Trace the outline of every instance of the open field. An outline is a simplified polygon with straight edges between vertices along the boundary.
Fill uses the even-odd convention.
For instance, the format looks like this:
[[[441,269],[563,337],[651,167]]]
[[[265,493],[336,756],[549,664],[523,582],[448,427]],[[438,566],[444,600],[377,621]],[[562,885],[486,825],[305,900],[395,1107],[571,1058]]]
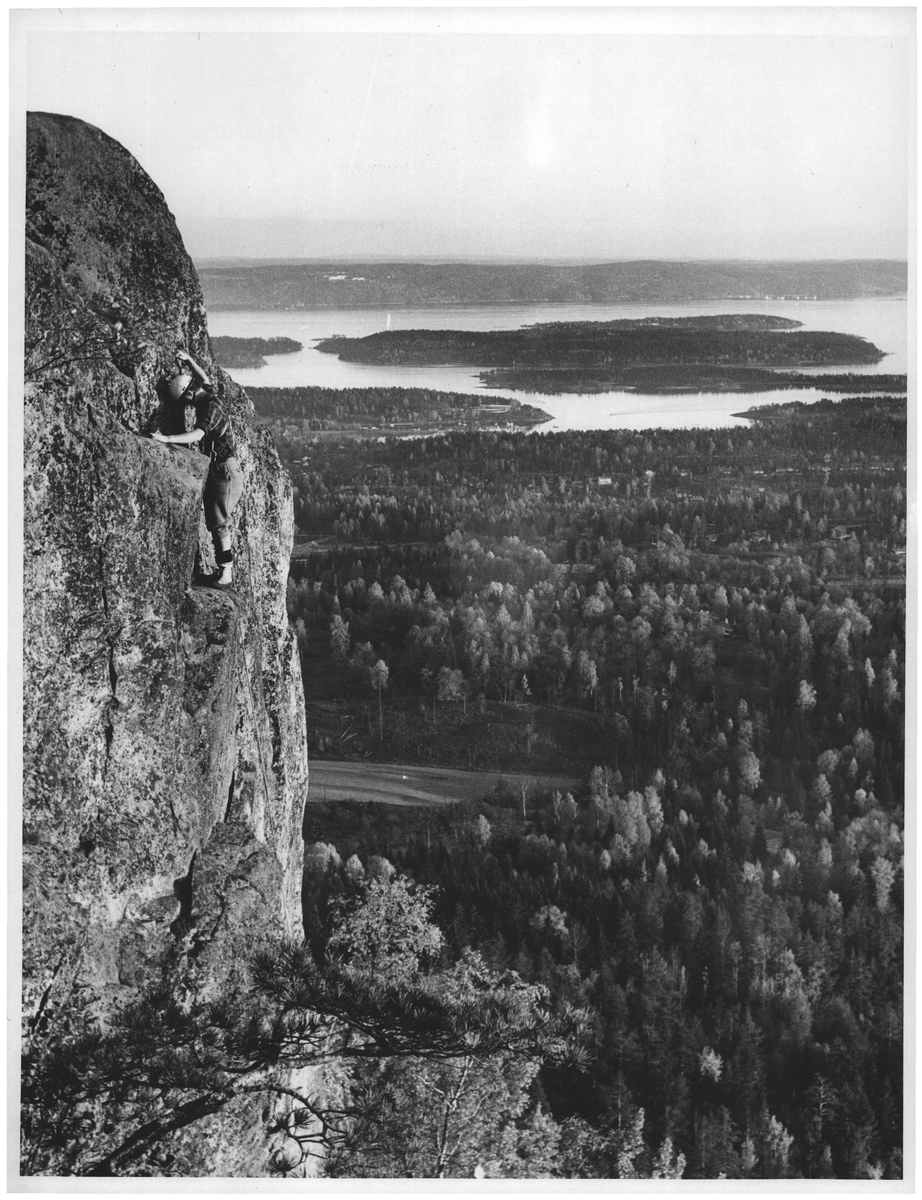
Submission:
[[[467,801],[474,802],[488,798],[502,780],[508,788],[518,790],[522,781],[531,783],[530,791],[565,791],[577,789],[579,782],[575,777],[527,774],[513,776],[490,772],[478,772],[398,764],[315,761],[310,764],[309,800],[318,802],[355,800],[409,806],[428,805]]]

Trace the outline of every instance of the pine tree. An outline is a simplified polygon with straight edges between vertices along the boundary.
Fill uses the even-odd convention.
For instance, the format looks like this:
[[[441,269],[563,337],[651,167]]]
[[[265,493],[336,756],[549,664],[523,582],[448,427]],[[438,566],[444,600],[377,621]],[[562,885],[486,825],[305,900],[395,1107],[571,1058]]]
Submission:
[[[31,1046],[24,1058],[22,1099],[23,1169],[26,1173],[95,1176],[132,1174],[174,1134],[247,1094],[286,1099],[288,1113],[274,1125],[292,1144],[284,1166],[290,1170],[314,1154],[328,1154],[361,1138],[369,1125],[381,1121],[389,1096],[358,1090],[341,1102],[289,1087],[291,1071],[307,1066],[410,1059],[433,1064],[500,1059],[507,1063],[579,1058],[586,1015],[567,1006],[552,1012],[545,989],[524,984],[513,972],[498,975],[482,970],[474,987],[447,987],[445,975],[419,971],[419,955],[433,946],[423,919],[416,931],[416,958],[406,952],[412,930],[406,926],[426,911],[398,880],[392,885],[371,883],[371,905],[359,909],[362,919],[333,951],[349,952],[350,964],[332,954],[321,961],[304,945],[281,944],[254,956],[245,975],[208,1003],[191,999],[187,981],[177,978],[160,984],[114,1014],[107,1030]],[[376,928],[380,953],[364,958]],[[368,936],[363,948],[355,940],[363,928]],[[401,956],[398,970],[388,946]]]

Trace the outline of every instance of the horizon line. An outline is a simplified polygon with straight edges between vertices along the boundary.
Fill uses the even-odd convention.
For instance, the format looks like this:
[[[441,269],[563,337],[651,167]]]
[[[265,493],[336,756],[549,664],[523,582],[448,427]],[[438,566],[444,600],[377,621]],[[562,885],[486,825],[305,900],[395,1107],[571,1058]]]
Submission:
[[[457,265],[485,265],[598,266],[655,263],[764,265],[874,263],[892,263],[908,267],[909,258],[884,256],[804,257],[781,258],[752,256],[738,257],[705,256],[681,257],[672,256],[620,257],[554,256],[545,257],[494,255],[334,255],[289,256],[283,255],[252,256],[242,255],[198,255],[190,253],[193,263],[246,265],[311,264],[330,265],[334,263],[424,265],[452,264]]]

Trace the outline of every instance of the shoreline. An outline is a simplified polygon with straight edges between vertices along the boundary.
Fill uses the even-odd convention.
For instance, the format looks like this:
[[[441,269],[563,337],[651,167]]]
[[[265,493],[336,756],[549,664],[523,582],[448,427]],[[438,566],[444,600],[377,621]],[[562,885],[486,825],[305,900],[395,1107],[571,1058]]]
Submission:
[[[749,303],[835,304],[868,301],[908,303],[909,295],[885,295],[812,297],[797,299],[745,296],[708,298],[633,299],[617,300],[522,298],[438,302],[434,301],[348,303],[343,298],[329,304],[257,306],[250,304],[242,305],[214,304],[206,305],[209,313],[273,312],[288,313],[326,312],[339,310],[360,311],[384,311],[443,310],[477,308],[582,305],[589,307],[647,307],[660,304],[668,306]]]

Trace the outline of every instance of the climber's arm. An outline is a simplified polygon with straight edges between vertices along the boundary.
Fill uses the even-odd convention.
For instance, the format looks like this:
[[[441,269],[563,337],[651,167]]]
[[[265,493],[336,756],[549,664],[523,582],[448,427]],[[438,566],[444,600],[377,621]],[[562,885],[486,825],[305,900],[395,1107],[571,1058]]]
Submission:
[[[205,435],[205,431],[199,427],[186,432],[175,434],[164,434],[158,431],[154,431],[151,435],[156,440],[167,443],[190,445],[194,444],[201,440]]]
[[[186,351],[180,350],[176,354],[176,358],[186,365],[191,373],[195,376],[200,384],[207,386],[211,386],[211,381],[208,375]]]

